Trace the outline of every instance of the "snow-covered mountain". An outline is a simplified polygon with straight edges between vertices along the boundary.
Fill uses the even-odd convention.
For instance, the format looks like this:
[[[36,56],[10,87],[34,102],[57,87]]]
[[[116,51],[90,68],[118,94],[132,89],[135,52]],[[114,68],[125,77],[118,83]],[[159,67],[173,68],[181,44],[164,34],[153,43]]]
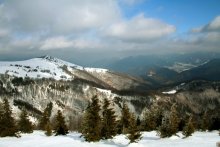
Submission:
[[[112,100],[112,104],[114,105],[115,109],[119,111],[122,101],[127,100],[125,101],[135,100],[139,98],[141,94],[146,93],[150,85],[150,84],[140,79],[128,75],[115,72],[105,69],[84,67],[74,64],[49,56],[43,56],[45,57],[35,58],[23,61],[4,62],[0,62],[0,101],[6,97],[9,99],[15,113],[19,112],[19,108],[25,107],[33,116],[35,118],[40,115],[49,102],[54,105],[53,112],[60,109],[68,116],[81,114],[86,107],[91,98],[96,95],[100,98],[100,101],[105,98]],[[135,111],[134,106],[130,107]]]
[[[88,68],[87,68],[64,61],[50,56],[43,56],[45,57],[35,58],[23,61],[4,62],[0,62],[0,73],[2,74],[6,74],[17,77],[21,77],[26,78],[24,77],[37,78],[52,78],[58,80],[71,80],[75,77],[73,75],[68,72],[74,72],[74,70],[82,70],[90,72],[104,72],[108,70],[104,69]],[[63,69],[66,68],[66,70]]]

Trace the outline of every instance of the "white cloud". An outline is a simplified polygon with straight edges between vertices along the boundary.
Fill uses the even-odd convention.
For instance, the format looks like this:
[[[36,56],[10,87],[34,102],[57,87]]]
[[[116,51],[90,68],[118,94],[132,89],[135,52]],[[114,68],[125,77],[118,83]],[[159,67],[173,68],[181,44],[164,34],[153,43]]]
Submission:
[[[41,47],[39,48],[43,50],[57,49],[61,49],[68,48],[72,46],[73,46],[73,42],[68,40],[64,37],[60,36],[61,37],[56,37],[47,39],[43,42]]]
[[[206,25],[191,29],[193,30],[191,31],[195,33],[210,32],[220,32],[220,16],[218,16],[214,18],[211,22]]]
[[[115,0],[81,0],[83,1],[77,0],[36,0],[32,1],[28,0],[11,0],[6,2],[5,7],[7,15],[11,16],[11,24],[15,25],[16,29],[20,29],[22,31],[26,31],[30,32],[37,31],[42,31],[56,33],[68,33],[85,31],[89,29],[99,28],[106,25],[119,18],[120,18],[120,11],[117,4]],[[16,21],[16,24],[12,23]]]
[[[170,25],[157,19],[151,18],[145,18],[143,14],[139,14],[141,15],[136,16],[130,20],[125,21],[121,21],[114,24],[107,28],[103,31],[104,36],[110,37],[112,38],[130,42],[130,41],[135,42],[143,42],[151,40],[159,39],[160,38],[168,35],[175,32],[175,27],[172,25]]]

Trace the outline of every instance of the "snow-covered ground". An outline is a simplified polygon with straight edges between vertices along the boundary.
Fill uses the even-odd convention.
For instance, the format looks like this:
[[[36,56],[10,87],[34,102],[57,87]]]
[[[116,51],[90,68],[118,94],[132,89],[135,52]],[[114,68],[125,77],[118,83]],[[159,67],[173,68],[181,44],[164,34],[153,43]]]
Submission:
[[[157,136],[155,131],[149,132],[144,132],[142,136],[142,139],[137,143],[128,144],[129,142],[124,135],[119,135],[109,140],[103,140],[99,142],[93,143],[85,142],[83,138],[79,138],[81,134],[75,132],[71,133],[66,136],[54,136],[48,137],[43,134],[45,133],[40,131],[36,131],[32,134],[23,134],[22,133],[21,138],[10,137],[0,138],[0,147],[128,147],[183,147],[216,147],[216,142],[220,142],[220,136],[218,135],[218,131],[208,132],[198,132],[194,133],[191,137],[184,139],[181,138],[183,137],[180,132],[179,134],[178,132],[179,137],[175,136],[168,138],[161,139]]]

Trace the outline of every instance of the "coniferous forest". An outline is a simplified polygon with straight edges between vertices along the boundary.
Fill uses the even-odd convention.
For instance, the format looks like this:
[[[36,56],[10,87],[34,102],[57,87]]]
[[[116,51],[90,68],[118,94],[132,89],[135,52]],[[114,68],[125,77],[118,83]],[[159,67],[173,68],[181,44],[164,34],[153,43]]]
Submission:
[[[114,109],[111,105],[111,101],[105,98],[102,103],[97,96],[93,96],[83,114],[83,116],[79,127],[75,127],[75,131],[80,132],[85,140],[89,142],[97,142],[103,140],[110,139],[117,135],[122,134],[126,135],[130,142],[130,143],[137,142],[142,138],[142,131],[157,131],[157,134],[162,138],[170,137],[177,134],[180,130],[185,137],[184,138],[190,137],[196,130],[203,131],[208,131],[213,130],[210,128],[216,128],[220,129],[220,126],[215,124],[210,125],[210,121],[207,116],[207,111],[201,117],[202,122],[197,122],[194,118],[193,114],[189,114],[186,118],[181,118],[181,115],[178,113],[176,105],[174,104],[170,107],[170,111],[163,112],[163,108],[156,106],[152,106],[145,112],[144,116],[140,120],[140,117],[135,115],[129,108],[125,101],[122,104],[121,111],[121,115],[117,116]],[[4,99],[3,103],[0,103],[0,136],[3,137],[10,136],[21,137],[19,133],[31,133],[35,130],[40,130],[44,131],[46,136],[59,135],[67,135],[70,131],[66,121],[65,114],[58,110],[56,115],[51,120],[51,112],[54,106],[49,103],[38,120],[38,124],[34,124],[29,120],[29,116],[27,111],[23,108],[20,114],[19,119],[14,119],[12,109],[7,99]],[[73,123],[77,120],[72,120],[69,124]]]

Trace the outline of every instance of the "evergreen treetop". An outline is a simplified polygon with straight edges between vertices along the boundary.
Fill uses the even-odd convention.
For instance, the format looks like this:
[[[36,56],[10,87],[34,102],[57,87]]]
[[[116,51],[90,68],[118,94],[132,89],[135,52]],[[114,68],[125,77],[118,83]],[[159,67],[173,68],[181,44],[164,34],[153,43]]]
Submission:
[[[68,134],[68,130],[67,126],[65,122],[65,119],[60,110],[58,110],[56,118],[56,125],[54,129],[55,131],[55,135],[64,135]]]
[[[97,97],[98,96],[94,96],[91,100],[92,100],[90,104],[88,106],[84,115],[82,126],[82,136],[84,136],[85,140],[90,142],[93,141],[99,141],[101,138],[101,118],[99,114],[100,108],[99,101]]]
[[[30,121],[28,117],[27,113],[25,109],[23,109],[20,115],[20,120],[18,122],[18,126],[20,131],[24,133],[32,133],[33,131],[33,125]]]
[[[136,118],[134,114],[132,112],[130,119],[128,130],[128,138],[130,141],[130,143],[136,142],[141,139],[141,134],[136,124]]]
[[[113,109],[114,108],[110,108],[110,101],[106,99],[104,99],[104,104],[102,110],[103,108],[103,112],[102,115],[103,113],[102,124],[102,128],[101,135],[103,139],[107,139],[111,138],[116,135],[116,118],[115,113]]]
[[[124,102],[123,101],[122,113],[120,122],[122,125],[122,132],[123,134],[127,134],[128,132],[129,125],[131,116],[129,109],[126,103]]]
[[[0,136],[2,137],[9,136],[18,136],[17,131],[18,133],[18,128],[17,128],[15,120],[12,116],[12,112],[11,108],[7,99],[4,99],[3,106],[3,113],[1,119],[1,124],[3,127],[0,132]]]

